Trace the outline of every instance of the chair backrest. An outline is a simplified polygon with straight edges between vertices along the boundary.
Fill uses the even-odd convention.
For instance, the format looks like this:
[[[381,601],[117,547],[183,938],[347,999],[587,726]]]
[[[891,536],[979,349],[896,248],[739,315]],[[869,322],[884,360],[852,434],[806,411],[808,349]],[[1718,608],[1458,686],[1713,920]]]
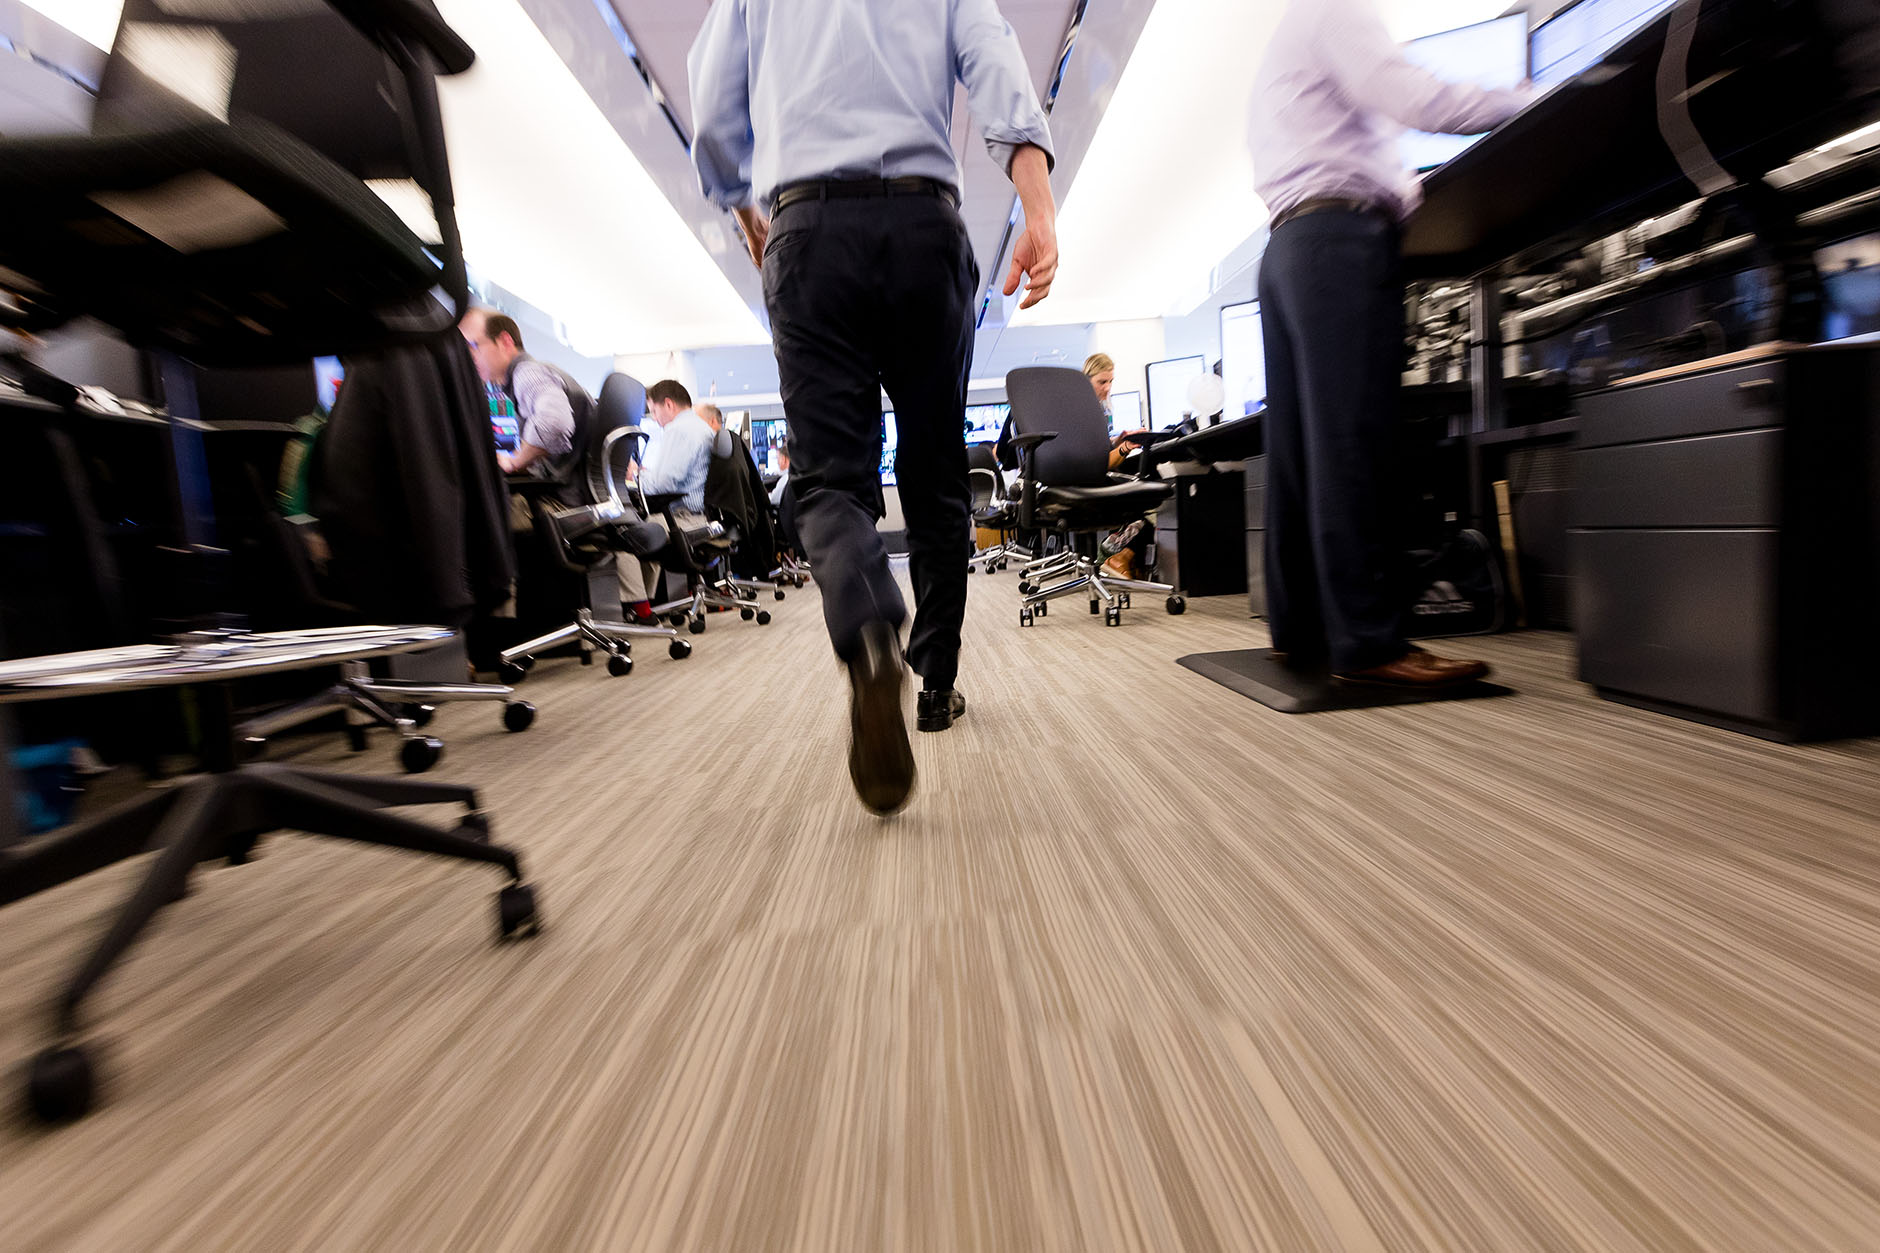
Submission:
[[[971,490],[971,508],[973,513],[978,514],[991,508],[997,496],[998,483],[996,470],[990,470],[975,466],[969,469],[969,479]]]
[[[258,118],[285,131],[359,179],[412,179],[428,195],[439,230],[440,285],[455,305],[452,320],[461,317],[469,298],[434,76],[461,73],[474,64],[474,51],[445,23],[432,0],[245,0],[238,3],[178,4],[171,0],[125,0],[99,92],[98,121],[106,125],[158,127],[194,120]],[[205,59],[226,63],[203,72]]]
[[[1007,374],[1007,390],[1015,432],[1020,436],[1056,432],[1056,437],[1037,447],[1034,463],[1038,483],[1054,486],[1100,486],[1107,483],[1110,446],[1107,419],[1088,379],[1078,368],[1033,366],[1016,369]]]
[[[586,465],[586,487],[589,503],[599,503],[617,495],[626,497],[627,467],[640,456],[643,441],[629,438],[609,440],[615,431],[638,427],[646,409],[645,387],[631,375],[615,372],[605,379],[596,405]]]

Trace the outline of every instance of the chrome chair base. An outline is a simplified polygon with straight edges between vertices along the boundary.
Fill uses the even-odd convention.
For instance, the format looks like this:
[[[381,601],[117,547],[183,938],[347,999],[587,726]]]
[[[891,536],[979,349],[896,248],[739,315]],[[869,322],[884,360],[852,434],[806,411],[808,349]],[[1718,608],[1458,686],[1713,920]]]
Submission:
[[[1056,563],[1053,568],[1040,567],[1032,577],[1044,574],[1071,576],[1048,587],[1040,587],[1021,598],[1020,625],[1026,627],[1033,626],[1036,616],[1043,616],[1050,602],[1081,592],[1088,596],[1093,614],[1103,612],[1107,626],[1120,626],[1122,610],[1130,607],[1132,592],[1166,596],[1168,611],[1173,614],[1182,612],[1186,603],[1174,586],[1145,580],[1119,578],[1105,573],[1101,561],[1073,552],[1060,555],[1070,560]]]
[[[503,725],[512,732],[526,729],[534,721],[535,707],[527,701],[515,699],[515,688],[504,684],[456,683],[374,678],[363,662],[344,664],[339,682],[299,702],[248,719],[235,729],[236,738],[254,752],[264,748],[268,740],[281,732],[337,711],[346,713],[347,731],[354,752],[364,749],[366,732],[375,726],[396,732],[402,741],[400,757],[407,771],[417,773],[429,768],[442,753],[442,742],[422,733],[439,704],[459,702],[503,702]]]

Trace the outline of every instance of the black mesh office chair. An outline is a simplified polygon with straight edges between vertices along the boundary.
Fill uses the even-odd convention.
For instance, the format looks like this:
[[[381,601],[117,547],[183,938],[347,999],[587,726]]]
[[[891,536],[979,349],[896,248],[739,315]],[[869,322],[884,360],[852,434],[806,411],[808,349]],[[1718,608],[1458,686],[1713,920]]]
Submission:
[[[637,424],[646,407],[644,386],[628,374],[614,373],[605,380],[589,426],[586,450],[564,477],[563,489],[576,497],[579,503],[556,504],[539,496],[533,503],[537,532],[551,547],[563,569],[581,575],[587,583],[587,607],[578,611],[575,622],[502,652],[502,677],[511,682],[519,681],[533,665],[537,654],[573,640],[580,644],[582,664],[590,664],[595,647],[608,654],[608,674],[621,677],[632,672],[631,643],[636,637],[668,640],[668,656],[677,661],[690,656],[693,646],[668,628],[626,623],[595,609],[619,605],[617,562],[650,554],[665,537],[659,526],[647,533],[644,516],[624,499],[625,471],[647,434]]]
[[[8,317],[26,326],[50,326],[81,313],[94,315],[161,354],[172,418],[194,417],[189,362],[234,365],[280,364],[329,354],[436,345],[449,336],[468,301],[434,76],[468,69],[474,56],[426,0],[260,0],[192,8],[222,15],[216,20],[174,16],[154,0],[130,0],[123,13],[96,135],[0,140],[0,282],[15,292]],[[198,687],[206,776],[138,798],[0,864],[0,902],[10,901],[159,844],[151,870],[56,1003],[53,1046],[35,1058],[27,1077],[30,1105],[47,1120],[80,1116],[94,1101],[92,1064],[80,1040],[81,1003],[159,910],[180,896],[195,865],[224,857],[239,863],[266,833],[286,829],[495,865],[511,880],[497,898],[501,934],[526,934],[536,927],[536,903],[513,850],[492,843],[473,788],[426,781],[377,779],[274,765],[238,766],[226,683]],[[226,123],[143,80],[160,67],[137,58],[153,28],[167,26],[233,50],[238,60]],[[440,260],[359,180],[380,171],[345,165],[320,151],[316,132],[340,145],[416,146],[407,159],[432,202],[441,236]],[[447,830],[388,809],[452,803],[470,811]],[[244,108],[272,96],[306,125],[301,135],[244,113]]]
[[[671,540],[661,557],[687,575],[689,595],[654,607],[653,612],[677,625],[684,623],[694,635],[706,631],[706,615],[713,610],[738,610],[742,619],[767,626],[773,618],[768,610],[756,608],[751,597],[733,583],[729,564],[732,552],[742,538],[736,528],[724,519],[693,514],[674,499],[649,502],[665,512]],[[732,461],[742,454],[742,445],[727,426],[720,429],[713,444],[710,474],[743,473]]]
[[[976,549],[969,562],[969,572],[983,564],[986,574],[993,574],[1008,567],[1013,557],[1029,561],[1034,553],[1018,543],[1014,535],[1018,524],[1016,502],[1009,497],[1006,482],[991,444],[968,444],[967,448],[972,501],[972,515],[976,528],[998,532],[999,542],[985,549]]]
[[[1131,593],[1138,591],[1165,595],[1168,613],[1183,613],[1186,601],[1173,586],[1140,580],[1114,578],[1103,572],[1098,536],[1137,519],[1169,499],[1173,489],[1156,480],[1116,480],[1108,470],[1110,443],[1107,420],[1086,377],[1079,370],[1061,367],[1024,367],[1007,374],[1007,388],[1023,478],[1018,521],[1022,528],[1054,529],[1066,536],[1069,578],[1022,595],[1020,625],[1030,627],[1053,600],[1081,592],[1088,595],[1092,614],[1103,612],[1108,626],[1119,626]]]

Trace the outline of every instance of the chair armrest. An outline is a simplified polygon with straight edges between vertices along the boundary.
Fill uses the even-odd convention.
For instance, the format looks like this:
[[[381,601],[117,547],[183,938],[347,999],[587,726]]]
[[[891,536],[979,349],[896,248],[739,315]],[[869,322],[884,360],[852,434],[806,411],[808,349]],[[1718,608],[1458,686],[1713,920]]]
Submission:
[[[1146,431],[1135,437],[1141,448],[1141,455],[1137,478],[1147,480],[1156,478],[1155,467],[1158,461],[1156,450],[1159,445],[1182,436],[1171,430],[1164,431]]]
[[[1015,436],[1010,444],[1019,454],[1023,488],[1019,510],[1020,523],[1028,528],[1035,526],[1036,491],[1035,452],[1040,445],[1058,437],[1058,432],[1042,432]]]
[[[645,442],[650,438],[650,434],[637,426],[623,426],[610,431],[604,439],[601,452],[604,479],[611,502],[617,505],[623,504],[623,494],[638,494],[638,483],[624,483],[616,478],[612,454],[615,445],[623,440],[639,440],[642,446],[634,449],[630,459],[637,460]],[[642,493],[637,503],[642,512],[646,512],[646,502]]]

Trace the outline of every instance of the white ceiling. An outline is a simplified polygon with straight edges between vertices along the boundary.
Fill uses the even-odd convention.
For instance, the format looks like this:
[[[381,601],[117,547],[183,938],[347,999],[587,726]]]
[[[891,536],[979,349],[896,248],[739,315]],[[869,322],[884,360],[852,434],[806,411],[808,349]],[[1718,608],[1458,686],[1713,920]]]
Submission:
[[[593,0],[437,0],[441,12],[480,54],[477,68],[442,87],[466,251],[480,273],[559,318],[584,353],[635,353],[765,342],[756,280],[724,216],[705,203],[690,181],[684,150],[602,23]],[[1185,312],[1206,299],[1213,267],[1264,225],[1244,142],[1248,83],[1285,0],[1091,0],[1052,123],[1059,147],[1061,273],[1051,298],[1018,321],[1035,324],[1079,324]],[[615,0],[616,11],[678,119],[691,128],[683,62],[710,0]],[[1010,185],[985,154],[961,102],[954,139],[965,172],[965,214],[986,283],[1013,204]],[[1076,0],[1002,0],[1042,94],[1054,70]],[[1506,0],[1382,0],[1397,35],[1406,38],[1528,6]],[[118,0],[23,0],[99,43],[108,41]],[[1006,310],[996,302],[990,332]]]

